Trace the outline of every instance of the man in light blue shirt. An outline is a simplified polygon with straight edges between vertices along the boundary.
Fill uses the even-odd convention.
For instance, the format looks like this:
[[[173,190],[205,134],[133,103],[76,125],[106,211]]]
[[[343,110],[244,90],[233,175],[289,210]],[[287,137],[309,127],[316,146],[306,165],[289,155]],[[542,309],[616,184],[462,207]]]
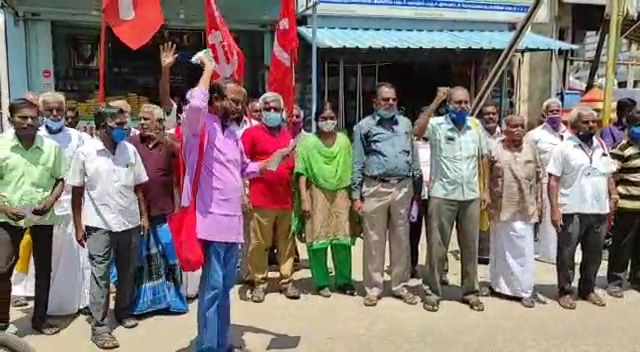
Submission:
[[[488,154],[486,138],[479,121],[469,116],[470,106],[469,92],[463,87],[454,87],[448,91],[447,107],[448,115],[431,118],[430,114],[425,113],[415,122],[414,135],[428,136],[431,147],[431,171],[430,178],[427,247],[427,274],[424,281],[428,295],[424,302],[423,308],[429,311],[437,311],[442,294],[441,278],[444,272],[447,253],[454,223],[456,227],[463,266],[462,274],[463,301],[476,311],[481,311],[485,308],[478,296],[479,285],[477,275],[478,241],[480,218],[480,210],[486,208],[490,201],[487,189],[481,189],[479,175],[483,175],[484,185],[488,184]]]
[[[409,222],[409,211],[412,199],[416,196],[419,201],[421,186],[421,172],[418,156],[412,136],[412,124],[410,120],[398,113],[395,88],[390,83],[379,83],[376,88],[377,95],[374,101],[375,113],[359,122],[354,128],[352,188],[353,209],[362,214],[364,237],[364,253],[363,278],[366,295],[364,301],[364,306],[376,306],[383,288],[386,241],[389,236],[391,281],[393,294],[407,304],[416,305],[420,299],[406,288],[410,273]]]

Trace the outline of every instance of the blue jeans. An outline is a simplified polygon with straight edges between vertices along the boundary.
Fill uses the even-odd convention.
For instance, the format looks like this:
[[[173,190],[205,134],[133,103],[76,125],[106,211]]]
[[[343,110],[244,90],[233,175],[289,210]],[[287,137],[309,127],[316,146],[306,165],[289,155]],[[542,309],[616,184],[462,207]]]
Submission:
[[[229,347],[230,317],[230,291],[236,281],[236,267],[238,259],[239,244],[206,241],[202,241],[205,260],[201,274],[198,299],[198,312],[197,316],[198,334],[196,340],[196,352],[226,352]]]

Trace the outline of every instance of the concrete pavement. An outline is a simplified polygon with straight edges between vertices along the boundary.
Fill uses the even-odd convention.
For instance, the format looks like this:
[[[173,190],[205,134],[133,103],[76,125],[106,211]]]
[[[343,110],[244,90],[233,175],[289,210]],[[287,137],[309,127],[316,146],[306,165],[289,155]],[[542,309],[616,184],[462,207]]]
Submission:
[[[232,317],[235,342],[255,352],[274,351],[325,352],[394,352],[404,351],[493,352],[548,351],[553,352],[594,351],[629,352],[640,351],[640,345],[635,334],[640,323],[640,293],[629,291],[624,299],[616,300],[605,296],[608,307],[599,308],[580,301],[576,311],[567,311],[559,307],[555,301],[555,266],[538,263],[536,277],[537,291],[550,298],[547,305],[539,305],[532,309],[524,309],[519,303],[492,298],[485,298],[486,312],[474,312],[456,301],[443,302],[439,313],[428,313],[419,306],[408,306],[393,298],[385,298],[374,308],[363,307],[361,298],[336,295],[328,299],[310,294],[304,295],[300,301],[289,301],[276,292],[269,294],[263,304],[241,301],[235,292],[233,296]],[[156,316],[143,320],[135,330],[116,329],[115,334],[119,339],[122,347],[117,351],[131,351],[187,352],[196,330],[195,302],[190,313],[182,316]],[[24,337],[37,351],[48,352],[76,351],[81,352],[98,351],[89,340],[89,327],[84,317],[75,318],[59,335],[47,337],[30,334],[29,319],[25,312],[14,310],[12,316]],[[359,289],[362,275],[361,244],[360,240],[354,250],[354,275]],[[303,288],[312,290],[308,268],[296,273],[296,279]],[[452,285],[459,284],[459,262],[450,257]],[[447,290],[449,299],[458,299],[460,295],[456,287]],[[480,266],[481,280],[488,281],[488,267]],[[305,250],[301,247],[300,255],[305,256]],[[604,261],[601,272],[607,267]],[[600,277],[601,287],[605,283]]]

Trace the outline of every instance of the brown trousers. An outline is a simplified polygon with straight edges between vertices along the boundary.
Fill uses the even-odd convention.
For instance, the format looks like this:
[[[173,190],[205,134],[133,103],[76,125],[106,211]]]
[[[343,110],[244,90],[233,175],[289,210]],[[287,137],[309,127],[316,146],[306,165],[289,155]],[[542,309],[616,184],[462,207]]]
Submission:
[[[259,208],[254,210],[250,225],[250,239],[248,244],[247,261],[250,281],[256,286],[263,286],[267,284],[268,270],[268,254],[273,242],[275,241],[280,271],[280,286],[284,288],[291,284],[294,267],[295,248],[296,246],[295,236],[291,235],[291,228],[292,210],[276,210]]]

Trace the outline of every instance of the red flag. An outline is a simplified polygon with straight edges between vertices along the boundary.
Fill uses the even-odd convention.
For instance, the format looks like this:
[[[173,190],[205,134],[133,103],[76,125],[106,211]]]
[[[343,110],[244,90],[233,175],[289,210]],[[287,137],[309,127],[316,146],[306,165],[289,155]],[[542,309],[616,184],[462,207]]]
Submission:
[[[234,78],[241,82],[244,81],[245,57],[232,36],[226,23],[219,11],[216,4],[216,0],[205,0],[207,44],[213,55],[214,60],[216,64],[216,70],[213,79],[224,78]]]
[[[134,50],[139,48],[148,42],[164,23],[164,18],[160,4],[160,0],[103,0],[103,14],[105,22],[110,26],[115,34],[121,41]]]
[[[280,19],[276,27],[275,36],[270,65],[268,79],[268,90],[282,95],[287,113],[291,115],[295,102],[295,85],[294,68],[297,61],[297,52],[299,44],[297,30],[295,7],[295,0],[282,0],[280,15]]]

